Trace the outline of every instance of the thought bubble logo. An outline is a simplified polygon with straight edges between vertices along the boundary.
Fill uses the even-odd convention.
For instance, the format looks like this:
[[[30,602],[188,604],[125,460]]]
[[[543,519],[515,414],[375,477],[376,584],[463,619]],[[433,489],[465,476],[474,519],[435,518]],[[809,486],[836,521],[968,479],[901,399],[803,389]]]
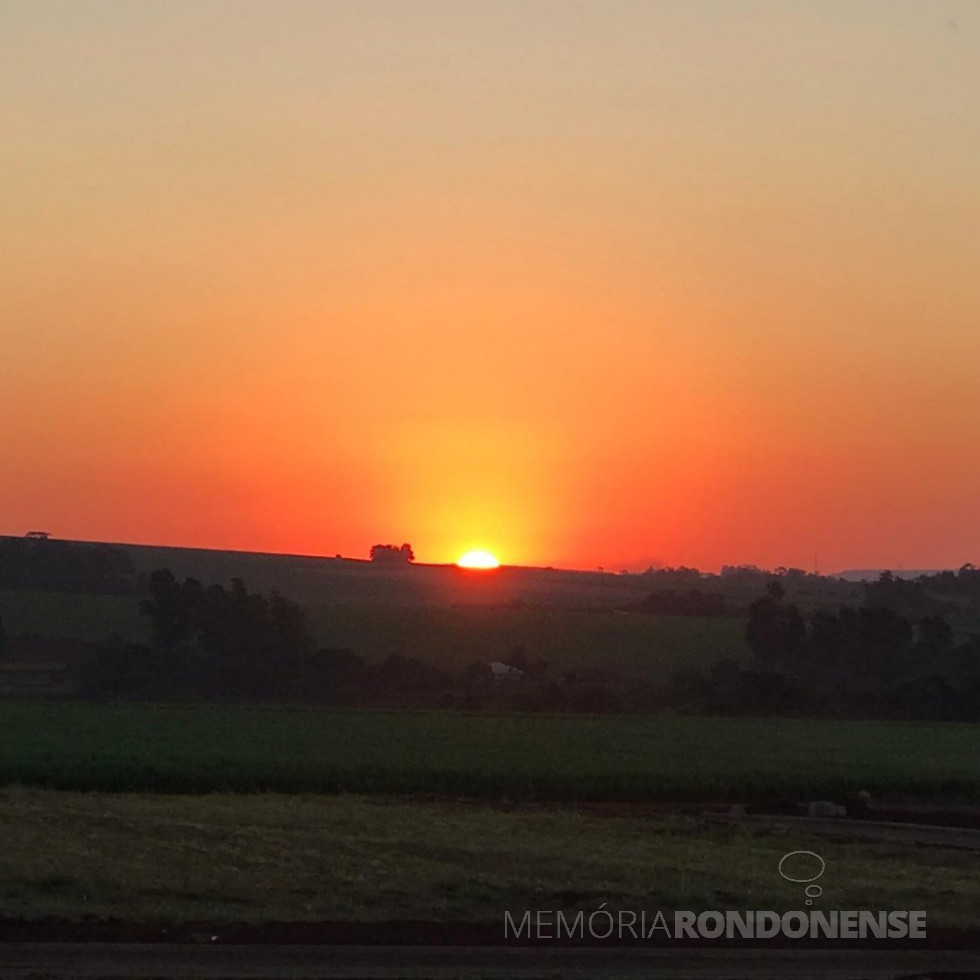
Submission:
[[[808,886],[803,890],[806,897],[805,904],[812,905],[812,899],[819,897],[822,893],[822,887],[812,883],[822,876],[826,869],[826,863],[822,857],[814,852],[807,850],[795,850],[784,855],[779,862],[778,869],[779,874],[786,880],[796,883],[802,883]],[[819,863],[819,868],[815,874],[810,873],[815,869],[812,859]],[[789,862],[789,870],[792,874],[783,869],[785,863]]]

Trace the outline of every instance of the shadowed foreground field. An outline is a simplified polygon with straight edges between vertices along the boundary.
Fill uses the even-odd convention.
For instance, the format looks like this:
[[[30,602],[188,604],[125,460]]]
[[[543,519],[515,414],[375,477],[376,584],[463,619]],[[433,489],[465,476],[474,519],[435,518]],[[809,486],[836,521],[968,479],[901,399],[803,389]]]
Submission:
[[[886,799],[980,802],[980,726],[951,724],[518,715],[297,710],[248,707],[65,704],[0,702],[0,785],[17,783],[63,789],[187,793],[222,791],[247,792],[440,794],[514,800],[735,800],[779,796],[791,800],[829,798],[863,789]]]
[[[779,830],[718,828],[692,818],[635,819],[586,816],[570,810],[502,810],[457,804],[406,802],[388,798],[257,795],[160,796],[85,794],[15,788],[0,793],[0,914],[7,917],[112,915],[130,921],[165,920],[244,922],[284,920],[486,922],[502,923],[505,909],[522,916],[524,909],[595,911],[604,901],[614,910],[682,909],[803,909],[802,886],[780,878],[779,858],[796,849],[814,849],[827,863],[815,909],[917,909],[927,911],[930,926],[976,927],[980,880],[958,851],[879,844],[834,842]]]

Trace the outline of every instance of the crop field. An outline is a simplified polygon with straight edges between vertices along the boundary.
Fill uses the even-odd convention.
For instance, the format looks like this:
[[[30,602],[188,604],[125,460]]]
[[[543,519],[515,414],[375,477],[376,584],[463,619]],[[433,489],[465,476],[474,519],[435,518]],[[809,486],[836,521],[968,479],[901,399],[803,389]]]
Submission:
[[[201,793],[210,791],[320,793],[436,794],[499,800],[734,800],[778,796],[793,800],[827,798],[862,789],[882,798],[980,802],[980,726],[952,724],[515,715],[295,710],[248,707],[59,704],[0,702],[0,783],[77,790]]]

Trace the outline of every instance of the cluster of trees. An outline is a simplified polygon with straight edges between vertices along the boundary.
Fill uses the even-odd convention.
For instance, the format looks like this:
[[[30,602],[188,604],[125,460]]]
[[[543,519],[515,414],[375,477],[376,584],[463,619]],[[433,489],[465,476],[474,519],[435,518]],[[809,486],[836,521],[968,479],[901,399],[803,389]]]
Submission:
[[[62,541],[43,538],[0,537],[0,589],[24,591],[49,591],[106,594],[133,594],[139,590],[137,570],[124,548],[105,545]]]
[[[709,576],[695,568],[686,566],[650,568],[641,574],[646,579],[655,581],[658,585],[676,588],[685,587],[696,587]]]
[[[180,581],[168,570],[157,571],[149,577],[149,594],[139,609],[150,625],[151,639],[144,645],[113,640],[94,646],[75,675],[78,694],[91,698],[254,701],[265,700],[401,708],[432,707],[493,710],[601,711],[648,710],[661,705],[650,687],[597,670],[554,676],[546,662],[534,659],[520,646],[503,655],[521,680],[499,680],[487,663],[474,662],[450,671],[413,658],[394,655],[374,664],[347,650],[317,648],[308,631],[302,608],[274,592],[266,595],[249,592],[242,580],[233,579],[230,588],[219,585],[204,586],[193,577]]]
[[[558,675],[519,646],[501,658],[517,670],[504,680],[483,663],[471,663],[452,671],[398,655],[373,664],[351,651],[318,648],[309,632],[302,608],[275,592],[265,595],[249,592],[242,580],[207,587],[192,577],[180,581],[167,569],[150,575],[147,595],[139,608],[149,624],[150,641],[140,645],[114,640],[89,648],[77,675],[77,689],[82,696],[159,699],[273,700],[368,706],[561,711],[685,711],[695,713],[980,720],[980,636],[957,640],[963,631],[932,610],[918,617],[908,613],[925,594],[924,584],[884,576],[866,591],[877,602],[804,612],[786,598],[782,577],[770,580],[765,593],[750,604],[744,637],[752,657],[747,662],[721,661],[707,671],[679,671],[663,682],[644,683],[597,668]],[[732,615],[722,596],[693,586],[654,590],[636,608],[649,613],[680,615]],[[942,581],[943,588],[967,602],[980,581],[980,573],[970,566]],[[0,651],[6,639],[0,622]]]
[[[947,571],[906,580],[884,571],[877,580],[864,586],[865,603],[871,606],[888,608],[906,615],[916,616],[941,615],[956,619],[971,632],[980,630],[980,570],[969,564],[955,572]]]
[[[697,588],[690,588],[686,590],[666,589],[653,591],[632,607],[633,611],[658,615],[697,616],[724,616],[737,614],[727,606],[724,595],[719,593],[705,592]]]
[[[780,583],[772,582],[765,595],[752,604],[745,637],[754,659],[746,666],[725,660],[706,674],[687,672],[674,676],[675,691],[698,709],[720,713],[837,714],[946,720],[980,720],[980,638],[974,637],[957,644],[950,624],[938,615],[923,616],[916,624],[887,606],[842,607],[838,611],[818,610],[807,616],[786,600]]]
[[[941,594],[964,597],[974,600],[980,599],[980,568],[968,562],[957,571],[944,571],[932,575],[922,576],[917,580],[924,588],[929,589]]]
[[[205,587],[193,577],[179,582],[169,570],[155,571],[149,579],[149,597],[141,603],[140,612],[151,621],[150,644],[128,644],[109,640],[85,665],[78,677],[81,693],[93,696],[203,697],[238,699],[278,698],[291,695],[302,682],[314,647],[300,607],[276,593],[265,596],[248,592],[242,580],[234,579],[229,590],[218,584]]]
[[[720,577],[727,579],[736,579],[756,581],[774,577],[797,581],[803,581],[809,578],[821,578],[819,574],[815,572],[811,573],[799,568],[782,566],[777,567],[771,571],[760,568],[752,564],[741,564],[739,565],[726,565],[721,568]]]
[[[415,560],[414,552],[410,544],[405,543],[400,546],[389,544],[374,544],[370,551],[370,559],[374,562],[401,563],[409,563]]]

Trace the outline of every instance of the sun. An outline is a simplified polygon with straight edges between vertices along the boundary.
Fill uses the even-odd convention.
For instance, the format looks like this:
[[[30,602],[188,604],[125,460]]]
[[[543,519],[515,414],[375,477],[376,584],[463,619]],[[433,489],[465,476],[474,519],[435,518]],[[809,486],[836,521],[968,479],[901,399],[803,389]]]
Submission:
[[[498,568],[500,563],[494,555],[484,550],[474,550],[468,552],[458,559],[457,564],[460,568],[475,569],[493,569]]]

